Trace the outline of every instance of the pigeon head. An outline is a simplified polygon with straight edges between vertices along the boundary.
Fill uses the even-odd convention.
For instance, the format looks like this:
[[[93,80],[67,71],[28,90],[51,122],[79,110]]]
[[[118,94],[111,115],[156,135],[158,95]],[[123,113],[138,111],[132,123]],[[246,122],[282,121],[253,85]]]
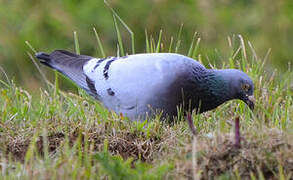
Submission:
[[[228,87],[230,92],[230,97],[233,99],[239,99],[245,102],[249,107],[252,111],[254,108],[254,101],[255,103],[254,94],[254,85],[250,77],[245,73],[239,70],[233,69],[226,69],[224,70],[217,70],[219,75],[228,83]]]

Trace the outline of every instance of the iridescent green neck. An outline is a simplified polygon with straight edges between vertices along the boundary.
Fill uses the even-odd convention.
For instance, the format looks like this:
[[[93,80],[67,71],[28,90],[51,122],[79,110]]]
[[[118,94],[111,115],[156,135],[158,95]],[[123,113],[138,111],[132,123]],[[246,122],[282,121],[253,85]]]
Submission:
[[[229,100],[234,99],[234,95],[231,90],[230,87],[230,82],[228,77],[226,77],[226,72],[223,72],[226,70],[208,70],[208,72],[205,77],[202,81],[202,85],[201,100],[201,108],[200,112],[202,112],[213,109],[225,102]]]

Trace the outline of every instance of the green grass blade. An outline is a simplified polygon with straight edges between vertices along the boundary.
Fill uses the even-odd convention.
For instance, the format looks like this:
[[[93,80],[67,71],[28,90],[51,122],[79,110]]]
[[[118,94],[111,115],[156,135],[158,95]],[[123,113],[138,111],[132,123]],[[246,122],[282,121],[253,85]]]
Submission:
[[[117,49],[116,56],[119,57],[120,57],[120,51],[119,44],[117,44]]]
[[[192,53],[192,58],[196,58],[198,51],[199,46],[201,39],[202,38],[198,38],[195,46]]]
[[[74,38],[75,50],[76,54],[79,54],[80,56],[80,48],[79,43],[78,36],[76,31],[74,31]],[[55,88],[54,95],[57,95],[57,92],[59,95],[59,86],[58,73],[59,72],[55,71]],[[78,88],[78,91],[80,95],[80,88]]]
[[[12,83],[8,77],[7,73],[5,71],[2,67],[3,66],[0,66],[0,70],[4,75],[6,79],[6,80],[8,83],[8,84],[1,80],[0,79],[0,83],[1,83],[7,87],[11,87],[12,85]]]
[[[243,36],[239,34],[238,36],[240,40],[240,43],[242,48],[242,52],[245,59],[246,60],[247,60],[247,56],[246,49],[243,37],[241,37]]]
[[[119,28],[117,22],[116,18],[113,14],[114,23],[117,35],[118,42],[121,56],[125,56],[123,45],[122,39]]]
[[[74,31],[74,38],[75,50],[76,54],[80,54],[80,50],[79,45],[78,36],[76,31]]]
[[[38,138],[39,133],[39,129],[38,131],[37,129],[33,136],[25,155],[25,164],[29,164],[31,160],[32,162],[35,157],[33,156],[37,153],[35,153],[36,149],[36,142]]]
[[[96,30],[94,26],[93,28],[93,32],[94,30],[95,35],[99,48],[99,49],[101,53],[103,58],[105,58],[106,57],[102,43]]]
[[[27,52],[28,55],[35,66],[41,75],[46,84],[49,90],[51,85],[52,88],[53,86],[46,77],[44,73],[34,59],[34,58],[31,53]]]
[[[132,50],[132,54],[135,54],[135,43],[134,34],[133,32],[129,27],[120,17],[110,5],[106,0],[104,0],[104,2],[112,12],[114,16],[118,18],[118,19],[121,23],[126,29],[129,33],[131,37]]]
[[[27,52],[28,56],[29,56],[33,63],[36,67],[44,80],[48,88],[49,90],[51,85],[52,88],[54,86],[50,83],[41,69],[34,59],[34,57],[31,53]],[[27,41],[25,41],[25,42],[30,49],[36,54],[37,52],[35,48],[33,48],[33,46]],[[56,76],[56,72],[55,75]],[[56,79],[56,77],[54,78]]]
[[[247,55],[245,44],[243,37],[240,35],[238,35],[238,36],[240,40],[240,44],[242,51],[242,55],[241,62],[242,70],[245,72],[247,72],[247,69],[249,69],[249,65]]]
[[[146,46],[146,52],[149,53],[150,53],[150,45],[148,44],[150,44],[147,31],[145,28],[145,32]]]
[[[6,83],[2,80],[0,80],[0,84],[2,84],[8,88],[10,87],[9,84]]]
[[[257,61],[258,59],[256,52],[251,42],[249,41],[248,40],[248,44],[252,53],[253,57],[253,61]],[[253,63],[252,62],[252,64],[253,64]]]
[[[271,48],[269,48],[265,56],[259,69],[260,69],[262,72],[264,68],[266,63],[267,63],[269,57],[271,53]]]
[[[181,43],[181,37],[182,33],[183,25],[182,23],[181,25],[178,32],[177,36],[177,40],[175,48],[175,53],[177,53]]]
[[[170,42],[168,52],[171,53],[172,52],[173,40],[174,40],[173,35],[170,40]]]
[[[175,53],[178,53],[179,48],[181,44],[181,40],[179,40],[178,42],[177,40],[175,51]]]
[[[28,41],[25,41],[25,45],[26,43],[28,47],[35,53],[37,53],[37,52]]]
[[[55,81],[55,87],[54,92],[54,96],[55,98],[58,93],[59,95],[59,80],[58,75],[59,77],[58,72],[57,70],[54,71]]]
[[[154,51],[155,43],[153,38],[151,35],[150,40],[150,49],[151,51],[149,52],[153,53],[154,53]]]
[[[260,167],[257,167],[258,176],[259,180],[265,180],[265,178],[262,171],[261,171]]]
[[[192,56],[193,49],[195,38],[197,34],[197,32],[195,32],[193,36],[192,41],[190,45],[190,46],[187,56],[190,57]]]
[[[49,168],[50,162],[49,151],[48,146],[49,148],[48,137],[48,133],[46,129],[46,126],[48,125],[43,124],[44,126],[42,132],[43,148],[44,157],[45,161],[45,163]]]
[[[158,42],[157,41],[156,53],[159,53],[160,49],[161,42],[162,34],[162,30],[160,30]]]
[[[252,172],[250,172],[250,176],[251,180],[257,180],[255,176]]]

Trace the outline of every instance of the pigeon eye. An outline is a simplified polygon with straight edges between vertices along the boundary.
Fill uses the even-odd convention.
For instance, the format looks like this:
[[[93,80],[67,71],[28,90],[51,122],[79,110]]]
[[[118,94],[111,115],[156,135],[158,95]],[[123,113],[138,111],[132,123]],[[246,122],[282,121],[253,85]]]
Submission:
[[[245,83],[246,84],[242,84],[241,86],[242,90],[247,91],[245,92],[249,91],[250,87],[250,85]]]

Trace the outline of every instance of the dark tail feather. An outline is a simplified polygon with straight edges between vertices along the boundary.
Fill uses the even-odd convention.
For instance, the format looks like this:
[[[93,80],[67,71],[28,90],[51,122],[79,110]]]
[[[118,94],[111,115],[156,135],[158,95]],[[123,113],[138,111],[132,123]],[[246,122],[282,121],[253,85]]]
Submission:
[[[51,59],[50,58],[49,54],[43,52],[39,52],[34,55],[39,59],[40,59],[47,61]]]
[[[39,52],[34,55],[39,59],[41,63],[50,67],[54,69],[55,69],[50,63],[50,59],[51,61],[50,56],[50,55],[46,53],[42,52]]]
[[[55,50],[55,51],[50,54],[49,54],[42,52],[36,53],[35,56],[39,59],[40,63],[41,63],[54,69],[55,69],[63,74],[72,80],[76,83],[81,87],[87,91],[90,92],[90,90],[87,84],[86,77],[84,73],[83,72],[83,65],[93,57],[83,55],[79,55],[63,50]]]

